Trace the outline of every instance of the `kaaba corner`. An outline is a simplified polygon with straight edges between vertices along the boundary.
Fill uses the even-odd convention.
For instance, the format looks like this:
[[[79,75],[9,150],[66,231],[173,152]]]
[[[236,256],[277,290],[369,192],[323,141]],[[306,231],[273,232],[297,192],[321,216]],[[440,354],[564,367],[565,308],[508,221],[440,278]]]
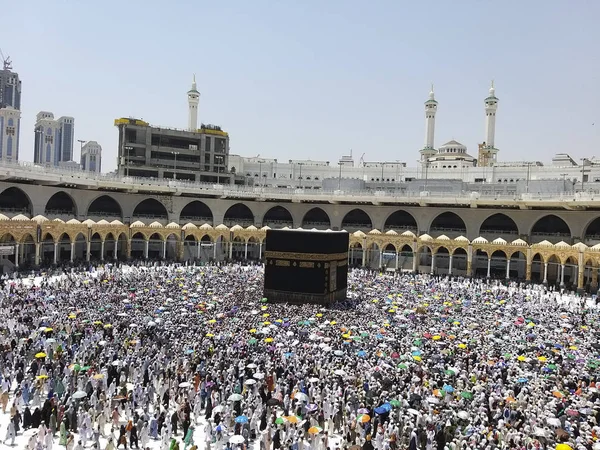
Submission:
[[[346,299],[348,263],[349,234],[344,232],[289,230],[268,230],[266,237],[264,295],[270,302],[282,302],[295,304],[314,303],[325,305]]]

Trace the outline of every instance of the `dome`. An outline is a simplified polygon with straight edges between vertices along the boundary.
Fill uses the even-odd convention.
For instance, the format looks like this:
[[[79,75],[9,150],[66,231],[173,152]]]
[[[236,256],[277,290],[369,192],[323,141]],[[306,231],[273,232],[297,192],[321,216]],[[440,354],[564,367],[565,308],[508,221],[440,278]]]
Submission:
[[[414,238],[415,237],[417,236],[415,235],[416,234],[409,230],[402,232],[401,235],[401,236]]]
[[[264,226],[259,230],[264,231],[266,231],[272,229],[268,226]]]
[[[71,219],[67,221],[66,224],[73,225],[79,225],[82,223],[79,220],[75,219]]]
[[[199,227],[199,229],[204,230],[210,230],[214,228],[210,225],[211,224],[206,223],[205,223]],[[189,225],[191,224],[188,224],[185,226]]]
[[[83,221],[82,224],[87,226],[90,227],[93,225],[95,225],[95,223],[94,221],[90,219],[87,219]],[[141,225],[144,226],[144,224]]]
[[[461,242],[469,242],[468,238],[465,238],[467,237],[461,235],[461,236],[456,237],[454,240],[454,241]]]
[[[397,232],[393,230],[390,230],[385,233],[387,235],[398,235],[398,233]]]
[[[444,154],[448,153],[453,154],[466,154],[467,148],[466,146],[462,144],[455,140],[452,140],[439,147],[438,154]]]
[[[191,223],[187,223],[181,228],[184,230],[192,229],[196,229],[198,228],[195,224]]]
[[[561,241],[556,244],[555,245],[556,248],[571,248],[571,246],[567,243],[563,241]]]
[[[472,241],[473,244],[486,244],[490,242],[486,239],[480,236]]]
[[[10,220],[9,217],[3,214],[0,214],[0,220]]]
[[[97,225],[110,225],[110,223],[104,219],[102,219],[97,222]]]
[[[499,245],[506,245],[507,243],[507,241],[500,237],[495,239],[492,242],[492,244]]]
[[[163,228],[163,226],[160,222],[156,221],[150,223],[149,227],[152,228]]]
[[[123,226],[124,224],[119,220],[116,219],[110,222],[111,225],[119,226]]]
[[[597,244],[593,246],[592,245],[591,250],[596,251],[600,251],[600,244]]]
[[[36,216],[31,219],[31,220],[36,222],[39,224],[49,221],[49,219],[42,215],[36,215]]]
[[[588,246],[585,244],[581,242],[579,242],[575,244],[571,247],[580,251],[584,251],[588,249]]]
[[[355,232],[352,235],[355,237],[362,238],[366,236],[367,235],[363,232],[359,230]]]
[[[58,218],[56,218],[52,221],[58,223],[63,223],[63,224],[65,223],[62,219]]]
[[[368,234],[373,235],[378,235],[382,234],[379,230],[375,229],[371,230]]]
[[[242,228],[239,224],[238,224],[234,225],[234,226],[230,228],[230,231],[238,231],[243,230],[243,226]]]
[[[448,241],[451,239],[448,236],[444,235],[440,235],[437,239],[437,240]]]
[[[431,241],[433,239],[430,235],[426,234],[424,234],[419,237],[419,239],[422,241]]]
[[[19,214],[15,216],[10,220],[15,221],[29,221],[30,219],[26,216],[22,214]]]
[[[533,246],[542,247],[554,247],[554,244],[546,240],[544,240],[540,242],[533,245]]]
[[[169,223],[166,227],[166,228],[173,229],[178,229],[181,227],[176,223],[173,222]]]
[[[144,227],[146,226],[143,222],[139,221],[134,221],[130,226],[131,228]]]
[[[246,230],[251,231],[256,231],[258,230],[257,227],[253,226],[255,225],[251,225],[247,227]]]
[[[520,246],[527,246],[527,242],[522,239],[519,238],[511,242],[511,245]]]
[[[221,231],[227,231],[228,229],[227,225],[221,224],[219,225],[214,229]]]

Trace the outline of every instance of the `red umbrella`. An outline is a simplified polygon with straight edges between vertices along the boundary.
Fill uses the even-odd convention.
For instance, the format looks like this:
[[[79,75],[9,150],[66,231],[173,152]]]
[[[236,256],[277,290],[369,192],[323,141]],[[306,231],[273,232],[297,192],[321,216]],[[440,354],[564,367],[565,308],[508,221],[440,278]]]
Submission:
[[[429,333],[427,332],[423,334],[424,337],[429,339],[430,338],[433,336]]]
[[[396,359],[400,357],[399,353],[395,352],[393,352],[391,356],[392,358]]]

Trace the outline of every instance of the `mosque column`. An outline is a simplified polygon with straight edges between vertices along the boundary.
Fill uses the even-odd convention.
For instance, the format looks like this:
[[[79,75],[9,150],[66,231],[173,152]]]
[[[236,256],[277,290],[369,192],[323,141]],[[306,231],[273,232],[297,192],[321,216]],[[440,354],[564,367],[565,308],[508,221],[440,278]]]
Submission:
[[[395,256],[396,262],[396,270],[397,270],[401,269],[398,267],[399,261],[399,253],[400,252],[396,251],[396,258]]]
[[[585,266],[583,254],[582,252],[579,253],[578,262],[578,270],[577,291],[581,294],[584,290],[584,284]]]
[[[487,278],[489,279],[491,276],[491,256],[488,255],[487,272]]]
[[[86,245],[86,261],[88,261],[89,262],[91,258],[91,241],[89,240],[87,240]]]
[[[594,265],[593,264],[591,271],[591,280],[590,287],[592,292],[597,290],[598,288],[598,266]]]
[[[471,277],[472,275],[472,259],[473,249],[471,245],[469,245],[467,249],[467,274],[466,272],[467,277]]]
[[[57,264],[58,260],[58,242],[55,242],[54,245],[54,264]]]
[[[547,284],[547,280],[548,266],[548,262],[544,262],[544,269],[543,284]]]
[[[113,258],[114,260],[118,260],[118,246],[119,242],[118,239],[115,239],[114,241]]]
[[[162,259],[166,259],[166,248],[167,242],[165,238],[162,243]]]
[[[382,269],[383,264],[383,250],[381,247],[379,250],[379,269]]]
[[[19,243],[15,243],[15,267],[19,268]]]
[[[527,250],[526,263],[526,281],[531,281],[532,273],[532,265],[531,254],[530,256],[531,250],[529,249]]]
[[[262,247],[263,245],[262,240],[259,244],[259,260],[262,260]]]
[[[449,276],[452,275],[453,256],[453,255],[451,252],[449,255],[449,261],[448,274]]]
[[[560,287],[564,287],[565,286],[564,282],[565,264],[561,264],[561,270],[560,283]]]
[[[213,243],[213,259],[216,260],[217,256],[217,241],[216,239]]]
[[[35,243],[35,265],[38,266],[39,266],[40,262],[40,243]]]
[[[433,275],[435,272],[435,267],[436,253],[434,253],[432,252],[431,266],[430,273]]]
[[[233,249],[233,241],[229,241],[229,257],[230,261],[232,259]]]
[[[144,258],[146,259],[148,258],[149,248],[149,241],[148,239],[144,239]]]
[[[248,243],[246,240],[245,244],[245,248],[244,259],[247,260],[248,254]]]
[[[362,267],[365,267],[366,263],[366,255],[367,249],[363,247],[362,248]]]
[[[510,279],[510,264],[511,262],[510,257],[507,257],[506,274],[506,278],[507,280]]]
[[[414,274],[416,274],[418,270],[419,254],[418,250],[415,252],[413,252],[413,265],[412,270]]]
[[[200,259],[201,241],[199,240],[197,241],[196,242],[196,251],[197,255],[196,258],[199,259]]]
[[[131,251],[132,245],[131,238],[128,238],[126,242],[126,257],[129,261],[131,258]]]
[[[70,247],[70,262],[72,262],[74,261],[75,249],[75,242],[71,242]]]
[[[103,261],[104,261],[104,255],[105,245],[105,241],[103,238],[101,241],[101,249],[100,260]]]

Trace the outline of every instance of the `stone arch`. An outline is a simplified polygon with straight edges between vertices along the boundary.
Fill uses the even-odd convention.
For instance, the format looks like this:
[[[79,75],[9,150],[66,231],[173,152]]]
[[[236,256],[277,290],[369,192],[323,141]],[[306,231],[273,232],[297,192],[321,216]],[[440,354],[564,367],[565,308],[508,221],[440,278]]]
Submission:
[[[388,216],[385,222],[384,227],[384,231],[393,230],[408,230],[416,232],[418,230],[418,226],[416,220],[413,215],[408,212],[404,210],[396,210]]]
[[[0,211],[3,212],[9,213],[9,215],[24,214],[31,216],[33,209],[31,200],[28,194],[20,188],[12,186],[4,190],[0,194]]]
[[[262,221],[262,226],[268,226],[271,228],[281,228],[286,227],[293,228],[293,218],[289,210],[282,206],[277,205],[270,208],[265,214]]]
[[[344,217],[341,225],[343,230],[351,231],[355,231],[359,230],[364,231],[369,231],[373,229],[372,220],[370,216],[363,210],[359,208],[355,208],[347,213]]]
[[[600,241],[600,217],[596,217],[590,221],[584,229],[583,238],[584,241]]]
[[[429,230],[430,234],[433,233],[444,233],[453,232],[463,234],[467,234],[467,230],[466,225],[463,219],[455,213],[450,211],[446,211],[437,215],[432,221]]]
[[[194,222],[199,223],[207,223],[213,225],[214,216],[210,207],[203,202],[198,200],[194,200],[185,205],[181,211],[179,219],[180,223]]]
[[[331,229],[331,221],[329,216],[322,208],[318,207],[314,207],[305,213],[301,223],[301,227],[311,229],[311,228],[322,229]]]
[[[570,227],[565,220],[553,214],[548,214],[538,219],[533,225],[530,231],[530,236],[555,236],[561,238],[569,238],[572,236]]]
[[[50,197],[46,204],[44,213],[46,216],[53,215],[62,215],[72,217],[77,217],[77,208],[74,200],[70,195],[63,191],[58,191]]]
[[[515,235],[519,235],[519,230],[515,221],[507,215],[502,213],[494,213],[487,217],[482,223],[479,228],[479,235],[488,234],[492,234],[496,237],[508,234]]]
[[[133,211],[132,217],[135,219],[144,218],[157,219],[161,219],[165,220],[168,219],[168,212],[166,208],[163,203],[156,199],[152,198],[148,198],[139,202],[135,207]]]
[[[121,219],[123,218],[122,208],[118,201],[111,196],[105,194],[97,197],[90,203],[87,209],[87,216],[96,216],[104,218],[109,217],[117,217]]]
[[[231,227],[237,224],[241,226],[246,227],[254,224],[254,215],[250,208],[246,204],[242,203],[236,203],[228,208],[224,215],[224,224],[229,227]]]

